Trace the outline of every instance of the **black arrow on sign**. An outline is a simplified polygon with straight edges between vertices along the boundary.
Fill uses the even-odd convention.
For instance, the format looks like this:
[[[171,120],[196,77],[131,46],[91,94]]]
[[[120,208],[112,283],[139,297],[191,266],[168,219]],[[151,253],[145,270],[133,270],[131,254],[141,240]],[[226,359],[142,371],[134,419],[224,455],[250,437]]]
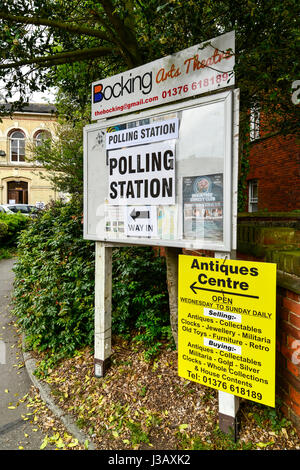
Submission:
[[[150,218],[150,211],[136,211],[134,208],[130,215],[133,220],[137,219],[145,219]]]
[[[196,282],[195,282],[190,286],[191,290],[195,293],[193,294],[197,294],[196,289],[202,289],[196,286]]]
[[[259,296],[243,294],[239,293],[231,292],[227,291],[204,288],[196,286],[196,281],[193,283],[192,283],[190,287],[194,294],[197,294],[196,289],[198,290],[202,290],[207,291],[216,292],[223,295],[224,294],[228,294],[238,296],[246,297],[251,298],[255,298],[259,299]]]

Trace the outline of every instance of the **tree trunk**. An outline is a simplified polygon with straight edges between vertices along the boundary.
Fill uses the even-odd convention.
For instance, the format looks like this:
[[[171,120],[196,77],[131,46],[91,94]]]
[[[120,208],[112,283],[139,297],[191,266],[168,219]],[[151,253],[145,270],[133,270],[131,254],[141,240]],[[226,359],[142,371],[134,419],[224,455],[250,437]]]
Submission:
[[[174,340],[176,345],[176,350],[178,347],[178,255],[182,253],[182,249],[170,247],[165,248],[167,271],[167,284],[169,296],[170,320],[171,327]]]

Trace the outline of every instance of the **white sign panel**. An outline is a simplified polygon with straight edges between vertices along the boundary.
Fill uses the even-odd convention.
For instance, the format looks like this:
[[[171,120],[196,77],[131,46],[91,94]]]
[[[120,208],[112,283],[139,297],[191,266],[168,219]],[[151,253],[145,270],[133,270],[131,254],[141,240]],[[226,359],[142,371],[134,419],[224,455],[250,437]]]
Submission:
[[[106,149],[109,150],[122,147],[126,147],[160,141],[174,139],[178,138],[178,119],[176,118],[160,122],[156,122],[152,124],[145,125],[123,130],[106,133]]]
[[[235,43],[235,35],[233,31],[179,52],[117,75],[92,83],[92,120],[98,120],[139,110],[172,102],[234,85]]]
[[[84,237],[91,240],[116,243],[179,247],[191,250],[201,249],[226,252],[236,248],[235,228],[237,207],[238,131],[239,91],[228,91],[165,106],[159,112],[156,108],[129,116],[122,116],[108,122],[102,121],[85,127],[84,134]],[[165,125],[169,126],[166,130],[168,139],[147,142],[136,140],[133,146],[128,140],[127,131],[138,130],[137,140],[145,130],[147,138],[154,139],[158,136],[152,130]],[[108,145],[118,145],[118,148],[107,148],[106,139],[114,128],[120,142],[111,141]],[[172,138],[177,133],[170,127],[173,122],[178,128],[178,137]],[[218,316],[218,312],[210,310],[209,316]]]
[[[135,236],[152,237],[157,236],[157,210],[155,206],[127,206],[126,211],[124,227],[126,236]]]
[[[171,140],[147,145],[108,151],[109,190],[108,199],[109,204],[118,205],[148,204],[153,205],[175,204],[175,142]]]

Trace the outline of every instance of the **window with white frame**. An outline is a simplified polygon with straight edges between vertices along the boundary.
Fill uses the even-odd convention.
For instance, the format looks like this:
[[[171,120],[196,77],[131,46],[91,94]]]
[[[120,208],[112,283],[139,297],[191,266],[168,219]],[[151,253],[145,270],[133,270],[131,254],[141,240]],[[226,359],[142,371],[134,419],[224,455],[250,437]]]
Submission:
[[[248,198],[248,211],[251,212],[256,212],[258,209],[258,179],[248,180],[249,189]]]
[[[11,133],[9,137],[10,145],[10,161],[13,162],[25,162],[25,135],[23,131],[20,130],[16,130]]]

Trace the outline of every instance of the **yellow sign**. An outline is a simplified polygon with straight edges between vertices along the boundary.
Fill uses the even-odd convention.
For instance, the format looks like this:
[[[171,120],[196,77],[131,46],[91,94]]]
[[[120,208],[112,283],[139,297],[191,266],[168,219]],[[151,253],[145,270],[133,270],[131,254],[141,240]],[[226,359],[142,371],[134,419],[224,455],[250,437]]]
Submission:
[[[179,376],[231,394],[274,407],[275,401],[276,303],[276,264],[179,255],[178,318],[178,370]]]

